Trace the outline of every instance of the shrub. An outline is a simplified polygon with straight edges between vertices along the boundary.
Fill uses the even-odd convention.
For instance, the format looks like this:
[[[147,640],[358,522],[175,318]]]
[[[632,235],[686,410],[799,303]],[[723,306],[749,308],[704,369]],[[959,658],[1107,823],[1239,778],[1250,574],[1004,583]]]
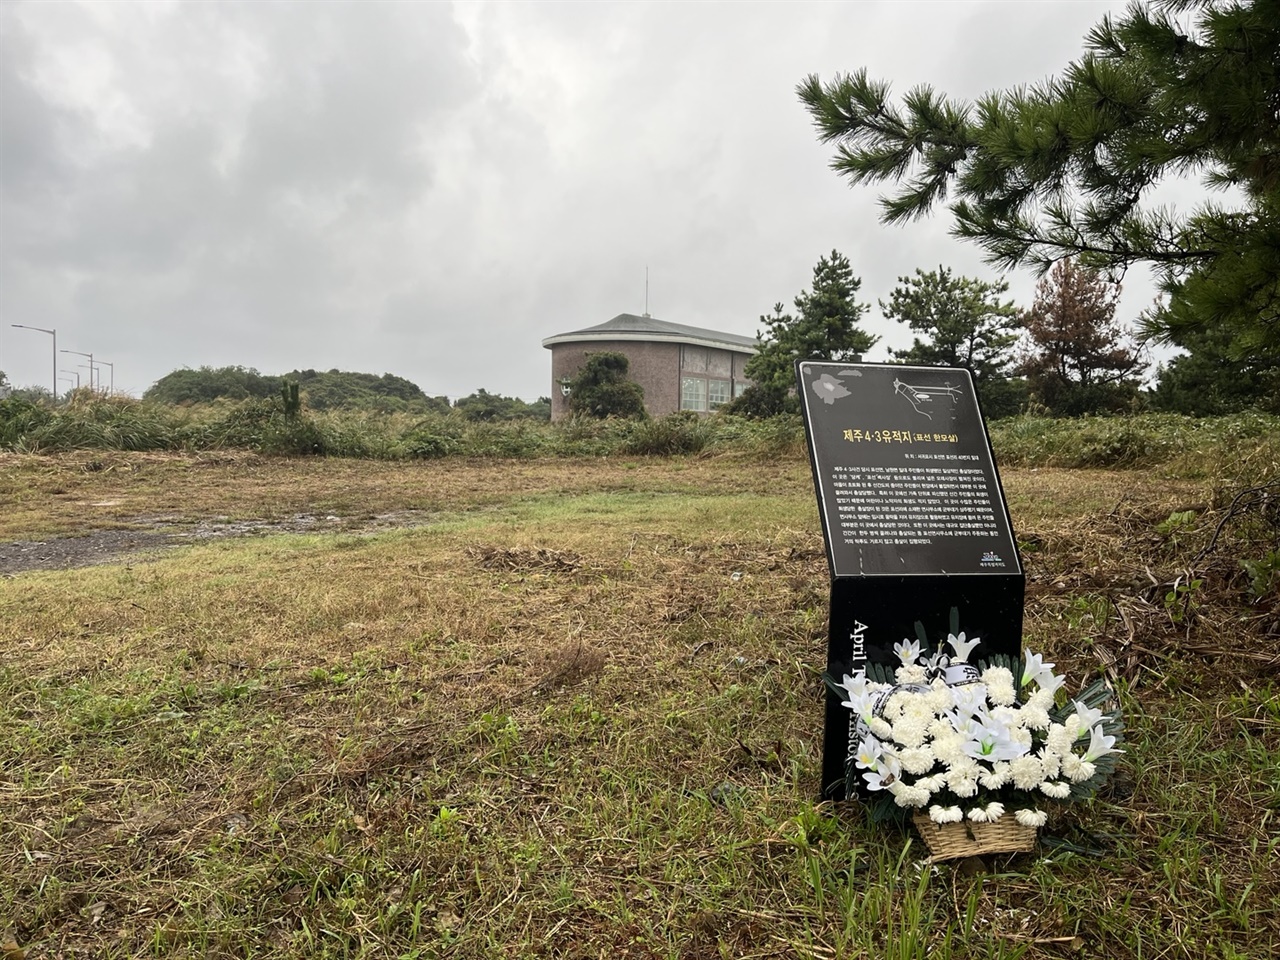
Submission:
[[[632,428],[629,436],[621,445],[621,452],[630,455],[644,455],[667,456],[701,452],[711,441],[714,429],[709,421],[690,411],[680,411],[657,419],[638,422]]]

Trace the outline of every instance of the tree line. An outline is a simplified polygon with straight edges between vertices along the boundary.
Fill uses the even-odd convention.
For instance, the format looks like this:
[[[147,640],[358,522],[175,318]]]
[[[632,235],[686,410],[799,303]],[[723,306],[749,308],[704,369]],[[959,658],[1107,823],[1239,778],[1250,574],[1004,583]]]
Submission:
[[[454,410],[465,419],[484,422],[530,418],[550,420],[550,399],[544,397],[533,403],[488,392],[483,388],[452,403],[444,396],[429,396],[417,385],[407,379],[387,373],[380,375],[336,370],[295,370],[279,376],[265,375],[255,369],[238,366],[213,367],[203,366],[196,369],[184,368],[165,375],[143,394],[145,400],[176,405],[189,405],[224,400],[265,399],[280,396],[283,387],[296,386],[300,404],[310,410],[360,409],[381,412],[402,412],[420,414],[447,414]]]
[[[963,367],[971,371],[987,417],[1013,415],[1030,406],[1059,415],[1126,411],[1139,404],[1144,352],[1115,319],[1119,287],[1072,260],[1062,260],[1039,282],[1031,306],[1022,310],[1005,297],[1009,284],[959,276],[945,266],[900,277],[896,288],[878,306],[885,317],[906,325],[914,336],[910,348],[888,350],[892,362]],[[744,369],[754,385],[730,405],[729,411],[756,417],[769,416],[796,408],[794,363],[798,360],[857,361],[881,339],[860,326],[871,307],[854,296],[862,286],[847,257],[834,250],[814,267],[812,287],[795,298],[793,312],[776,303],[772,313],[761,317],[760,348]]]

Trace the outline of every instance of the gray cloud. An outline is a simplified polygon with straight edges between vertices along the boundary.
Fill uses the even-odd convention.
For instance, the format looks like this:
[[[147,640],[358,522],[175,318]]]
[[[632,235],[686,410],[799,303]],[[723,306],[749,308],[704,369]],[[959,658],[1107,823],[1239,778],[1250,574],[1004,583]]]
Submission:
[[[818,256],[836,247],[851,258],[868,302],[887,297],[898,275],[944,263],[969,274],[991,276],[975,250],[950,240],[942,218],[895,230],[878,225],[874,191],[848,188],[826,169],[830,151],[816,142],[793,88],[804,75],[868,67],[903,90],[925,81],[959,95],[1041,79],[1078,54],[1083,33],[1116,3],[642,4],[434,4],[424,3],[86,4],[9,3],[0,8],[0,363],[17,383],[46,381],[48,343],[8,323],[58,327],[60,344],[115,361],[118,385],[138,393],[174,367],[239,363],[276,373],[296,366],[394,372],[435,393],[466,394],[480,387],[533,398],[551,389],[543,336],[643,309],[648,266],[651,313],[666,319],[754,335],[758,316],[806,286]],[[910,340],[873,312],[873,324],[889,345]],[[1033,280],[1019,274],[1014,290],[1028,300]]]

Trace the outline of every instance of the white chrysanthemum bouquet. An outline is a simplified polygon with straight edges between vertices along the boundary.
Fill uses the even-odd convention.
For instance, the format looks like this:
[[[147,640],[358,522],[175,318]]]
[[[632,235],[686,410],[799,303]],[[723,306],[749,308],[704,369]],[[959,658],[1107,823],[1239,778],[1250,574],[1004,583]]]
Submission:
[[[922,649],[923,641],[904,641],[894,647],[901,666],[870,664],[837,684],[828,676],[828,684],[853,714],[846,784],[848,796],[860,796],[879,820],[923,813],[936,823],[993,822],[1010,813],[1025,827],[1039,827],[1045,822],[1044,801],[1068,802],[1092,796],[1113,770],[1123,727],[1118,712],[1106,713],[1102,708],[1114,695],[1101,679],[1060,706],[1056,703],[1065,680],[1037,654],[1014,657],[998,655],[970,664],[969,657],[980,640],[965,638],[954,610],[946,648],[931,654]]]

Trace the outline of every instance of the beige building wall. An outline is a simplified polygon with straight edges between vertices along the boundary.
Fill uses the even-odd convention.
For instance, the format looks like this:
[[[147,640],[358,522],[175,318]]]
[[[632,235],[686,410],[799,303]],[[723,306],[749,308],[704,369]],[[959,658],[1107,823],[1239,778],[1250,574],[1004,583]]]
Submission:
[[[625,355],[630,363],[628,376],[643,388],[645,406],[651,416],[660,417],[678,410],[680,397],[680,345],[675,343],[597,340],[579,343],[556,344],[552,346],[552,421],[557,420],[569,414],[568,400],[561,390],[560,381],[574,378],[590,354],[613,352]]]

